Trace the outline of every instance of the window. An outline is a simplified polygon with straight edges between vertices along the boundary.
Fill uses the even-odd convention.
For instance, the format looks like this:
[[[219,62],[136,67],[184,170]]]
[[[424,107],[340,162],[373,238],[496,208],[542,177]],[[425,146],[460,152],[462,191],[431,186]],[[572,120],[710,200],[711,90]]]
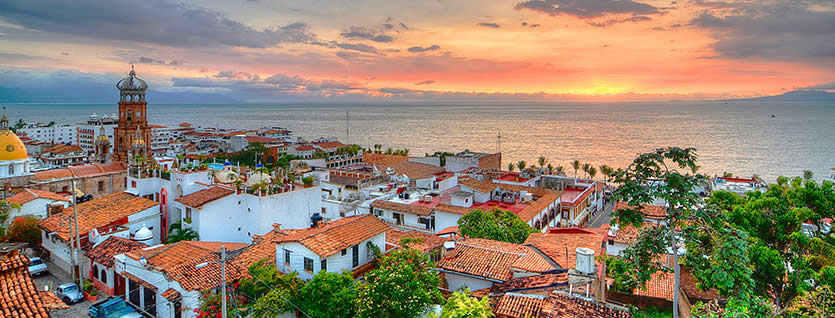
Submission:
[[[92,273],[93,271],[93,276],[95,279],[99,279],[99,277],[98,272],[99,274],[97,267],[98,269],[98,266],[94,264],[93,266]]]
[[[285,250],[284,253],[285,251],[285,263],[288,264],[290,263],[290,251]]]
[[[608,240],[608,245],[614,245],[614,241],[612,240]]]
[[[327,210],[326,207],[322,207],[321,210],[321,214],[327,214]]]
[[[186,208],[186,217],[187,219],[191,219],[192,215],[192,211],[191,208],[187,207]]]
[[[321,261],[320,270],[323,271],[327,271],[327,259],[322,259]]]
[[[305,257],[304,260],[304,270],[308,272],[313,272],[313,260],[309,258]]]
[[[562,211],[562,218],[567,219],[569,218],[569,209],[568,211],[567,209]]]
[[[341,249],[341,255],[343,256],[347,255],[347,249],[343,249],[342,251]]]
[[[352,248],[352,265],[353,267],[357,267],[359,264],[359,245],[354,245]]]
[[[103,269],[102,268],[101,273],[99,280],[104,283],[107,284],[107,273],[105,269]]]
[[[384,211],[377,209],[374,210],[374,215],[378,217],[383,217],[384,215]]]

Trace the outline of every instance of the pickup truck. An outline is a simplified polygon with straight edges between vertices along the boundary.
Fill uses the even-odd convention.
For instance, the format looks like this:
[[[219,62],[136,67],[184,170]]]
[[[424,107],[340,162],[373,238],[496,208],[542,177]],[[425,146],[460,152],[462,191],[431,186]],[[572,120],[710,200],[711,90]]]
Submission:
[[[142,318],[143,316],[137,312],[122,299],[117,297],[111,297],[98,301],[90,306],[88,316],[92,318]]]
[[[29,271],[32,276],[36,276],[41,275],[48,272],[48,269],[46,264],[41,258],[37,257],[33,257],[31,258],[30,259],[30,264],[28,267]]]

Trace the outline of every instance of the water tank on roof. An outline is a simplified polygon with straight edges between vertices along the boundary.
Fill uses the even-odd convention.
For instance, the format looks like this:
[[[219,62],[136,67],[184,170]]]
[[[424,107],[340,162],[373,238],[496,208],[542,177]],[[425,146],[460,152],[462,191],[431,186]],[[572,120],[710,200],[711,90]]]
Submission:
[[[142,242],[147,244],[150,245],[150,241],[154,238],[154,235],[152,231],[146,227],[143,226],[143,227],[136,231],[133,237],[134,242],[135,241]]]
[[[581,273],[586,274],[592,274],[595,272],[594,267],[594,251],[588,248],[578,247],[576,250],[576,270]]]

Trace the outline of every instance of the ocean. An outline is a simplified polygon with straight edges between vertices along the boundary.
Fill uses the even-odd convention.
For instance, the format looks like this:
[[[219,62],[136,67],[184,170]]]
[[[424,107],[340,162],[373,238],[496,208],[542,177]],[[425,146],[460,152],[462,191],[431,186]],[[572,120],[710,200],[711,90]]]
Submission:
[[[818,180],[828,177],[835,162],[835,104],[824,102],[737,102],[570,103],[403,103],[329,104],[325,103],[207,105],[149,104],[149,123],[173,126],[185,121],[195,125],[237,129],[278,126],[292,130],[296,136],[310,138],[336,136],[342,141],[364,145],[382,144],[386,147],[409,149],[411,155],[419,156],[437,151],[457,152],[463,150],[494,152],[501,149],[504,167],[510,161],[526,160],[529,166],[542,154],[554,165],[563,165],[570,176],[574,174],[569,164],[574,160],[595,165],[607,164],[616,168],[628,165],[637,154],[665,146],[696,147],[699,155],[700,172],[712,175],[728,171],[736,176],[749,177],[755,173],[774,183],[778,175],[797,176],[805,169],[812,170]],[[6,104],[9,120],[73,123],[85,122],[89,114],[117,113],[117,104]],[[346,137],[346,124],[350,135]]]

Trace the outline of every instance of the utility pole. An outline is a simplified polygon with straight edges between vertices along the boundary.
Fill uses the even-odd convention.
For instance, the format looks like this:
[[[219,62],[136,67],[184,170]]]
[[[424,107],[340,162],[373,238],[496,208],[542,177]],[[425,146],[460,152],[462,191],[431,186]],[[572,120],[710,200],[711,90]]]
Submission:
[[[222,297],[222,318],[227,318],[227,303],[226,280],[226,250],[225,245],[221,245],[221,263]]]
[[[73,202],[72,200],[73,208],[74,219],[75,233],[75,242],[76,248],[75,253],[77,253],[73,259],[75,263],[74,265],[77,269],[77,274],[78,284],[78,288],[83,288],[80,254],[80,236],[78,220],[77,203],[77,196],[75,184],[75,175],[73,171],[68,168],[71,174],[71,183]]]
[[[502,139],[501,131],[499,131],[497,138],[497,152],[500,153],[501,151],[501,137]]]
[[[350,112],[346,111],[346,144],[350,144],[349,123],[349,113]]]

